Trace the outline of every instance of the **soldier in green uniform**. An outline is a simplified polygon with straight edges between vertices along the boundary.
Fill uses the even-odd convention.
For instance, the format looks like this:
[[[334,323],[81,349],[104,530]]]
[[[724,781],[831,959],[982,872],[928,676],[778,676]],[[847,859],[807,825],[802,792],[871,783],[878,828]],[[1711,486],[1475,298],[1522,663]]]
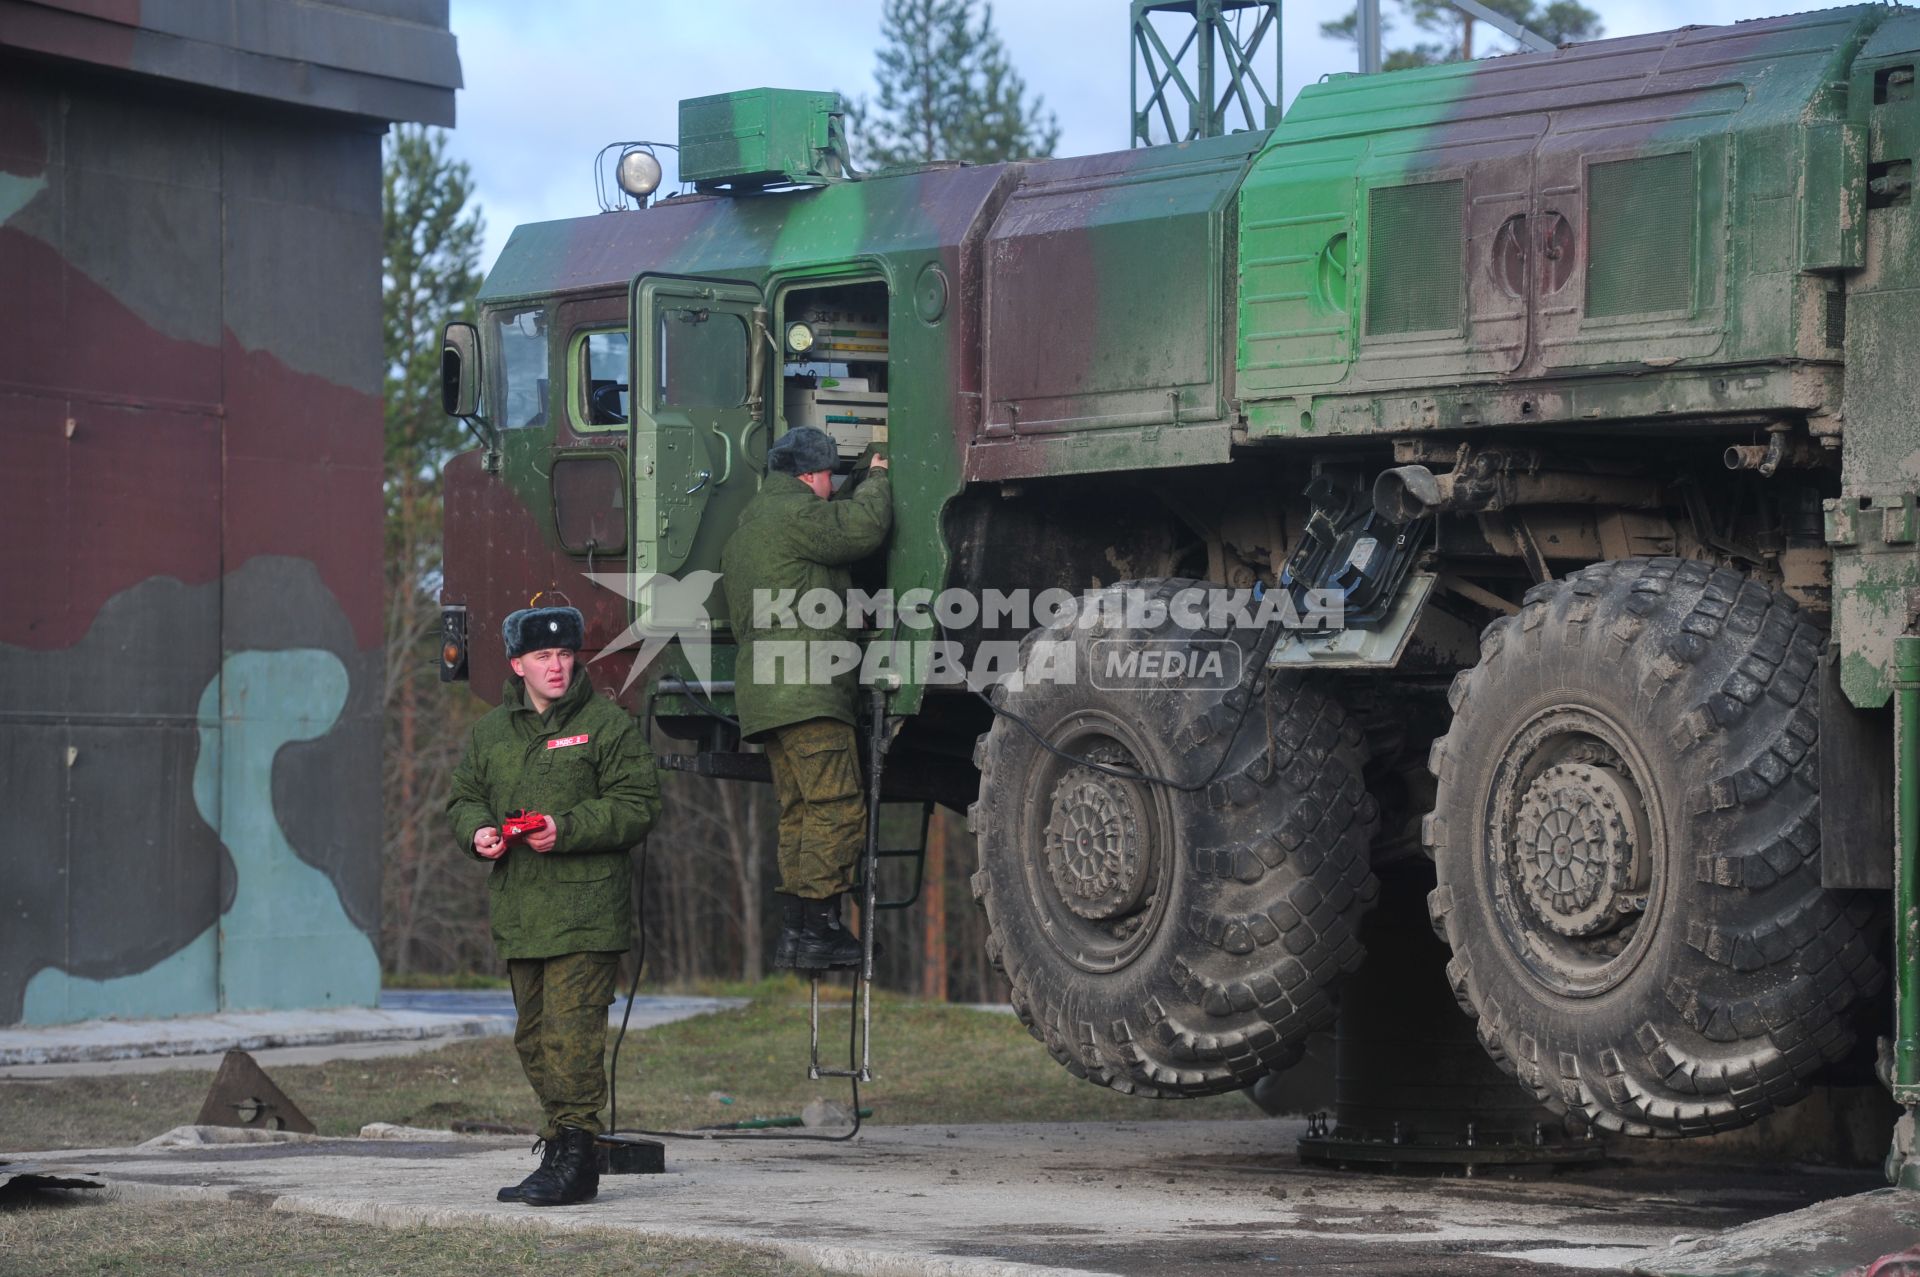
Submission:
[[[503,636],[512,671],[500,703],[476,724],[453,778],[448,810],[454,836],[466,853],[493,864],[489,877],[491,917],[496,949],[508,964],[518,1021],[514,1040],[523,1068],[545,1111],[541,1165],[520,1184],[500,1189],[498,1199],[548,1207],[591,1200],[597,1193],[596,1135],[607,1093],[603,1056],[619,957],[631,945],[631,849],[648,830],[661,808],[653,754],[633,718],[607,697],[595,694],[584,667],[575,663],[585,633],[582,615],[568,606],[517,610],[503,621]],[[521,811],[544,815],[542,826],[524,836],[502,837],[502,818]]]
[[[891,496],[886,457],[876,456],[865,479],[847,500],[831,500],[837,447],[831,436],[813,427],[795,427],[767,451],[768,474],[722,551],[723,584],[737,641],[736,702],[743,738],[765,743],[779,807],[778,852],[783,923],[774,958],[774,966],[807,969],[859,966],[861,942],[841,923],[841,897],[851,888],[853,869],[866,838],[866,818],[854,728],[856,677],[851,669],[818,683],[807,677],[812,661],[776,660],[774,644],[802,643],[802,652],[852,643],[845,620],[818,628],[764,605],[784,595],[794,601],[815,590],[833,591],[844,602],[851,580],[848,566],[879,549],[892,526]]]

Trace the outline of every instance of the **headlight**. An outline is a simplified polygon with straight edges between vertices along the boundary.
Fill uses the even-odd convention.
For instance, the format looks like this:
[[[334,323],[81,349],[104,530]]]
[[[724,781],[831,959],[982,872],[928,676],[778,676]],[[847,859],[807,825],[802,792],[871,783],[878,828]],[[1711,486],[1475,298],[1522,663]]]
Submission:
[[[617,164],[616,179],[622,190],[631,195],[643,200],[660,186],[663,174],[662,168],[657,158],[646,150],[635,149],[623,152]]]

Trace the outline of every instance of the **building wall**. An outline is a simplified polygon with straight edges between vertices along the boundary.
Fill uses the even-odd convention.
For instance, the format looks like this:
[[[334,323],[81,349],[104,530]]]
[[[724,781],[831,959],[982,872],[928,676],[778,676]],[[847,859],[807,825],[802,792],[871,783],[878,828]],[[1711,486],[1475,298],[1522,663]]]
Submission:
[[[0,1023],[372,1003],[378,990],[382,629],[381,121],[293,108],[0,51],[0,551],[0,775],[6,781],[0,856]]]

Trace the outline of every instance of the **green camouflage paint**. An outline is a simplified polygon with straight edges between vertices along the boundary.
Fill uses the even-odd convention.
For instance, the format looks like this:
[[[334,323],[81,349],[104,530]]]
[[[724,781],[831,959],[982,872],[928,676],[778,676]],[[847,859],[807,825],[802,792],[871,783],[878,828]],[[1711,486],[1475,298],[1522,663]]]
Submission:
[[[888,286],[899,528],[888,550],[887,582],[898,591],[943,585],[951,566],[940,514],[970,484],[1224,464],[1238,455],[1336,439],[1571,425],[1659,434],[1679,421],[1754,430],[1774,419],[1802,420],[1845,459],[1842,502],[1897,503],[1920,488],[1920,440],[1899,407],[1920,397],[1899,319],[1915,269],[1906,197],[1872,197],[1920,138],[1909,78],[1920,22],[1881,5],[1855,7],[1308,86],[1276,130],[1108,155],[971,168],[936,166],[801,189],[663,200],[648,210],[518,228],[486,284],[483,305],[622,294],[643,274],[722,279],[760,297],[777,332],[789,287],[871,278]],[[517,590],[568,582],[585,562],[554,550],[546,458],[586,437],[508,439],[494,528],[519,519],[519,544],[484,574],[457,563],[450,532],[448,599],[473,608],[472,632],[487,633],[488,592],[466,582],[517,576]],[[1897,534],[1870,547],[1835,546],[1836,621],[1854,703],[1884,704],[1891,635],[1906,625],[1920,568]],[[706,496],[684,567],[709,568],[780,412],[769,373],[770,417],[737,441],[740,464]],[[627,619],[612,598],[591,635],[605,642]],[[911,685],[894,699],[904,713],[922,704]],[[658,531],[637,527],[638,563]],[[696,468],[722,473],[727,458],[709,453]]]
[[[846,107],[837,94],[763,88],[685,100],[680,105],[678,169],[681,180],[704,188],[709,183],[749,189],[770,184],[787,184],[836,179],[845,176],[843,123]]]
[[[1886,10],[1863,6],[1776,20],[1599,42],[1562,51],[1368,77],[1344,76],[1305,89],[1255,164],[1240,197],[1239,387],[1253,437],[1410,432],[1434,428],[1638,419],[1679,414],[1683,397],[1702,415],[1831,410],[1840,358],[1826,342],[1820,270],[1858,265],[1859,135],[1833,87]],[[1805,364],[1809,374],[1793,384],[1725,378],[1729,364]],[[1499,392],[1512,382],[1528,382],[1529,406],[1505,403]],[[1618,372],[1630,377],[1599,386],[1592,375]]]

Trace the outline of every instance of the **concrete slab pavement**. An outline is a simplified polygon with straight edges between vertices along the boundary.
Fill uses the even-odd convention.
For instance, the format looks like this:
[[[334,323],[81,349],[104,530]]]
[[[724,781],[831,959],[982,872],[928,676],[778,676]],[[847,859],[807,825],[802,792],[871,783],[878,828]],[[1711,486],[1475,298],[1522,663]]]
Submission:
[[[145,1020],[95,1020],[69,1024],[0,1028],[0,1067],[100,1062],[142,1058],[216,1054],[232,1049],[253,1051],[279,1047],[476,1036],[512,1031],[510,1018],[503,1029],[498,1016],[450,1015],[379,1008],[339,1008],[323,1010],[244,1012]]]
[[[1806,1168],[1764,1173],[1660,1158],[1526,1179],[1377,1177],[1307,1166],[1294,1153],[1300,1121],[1245,1121],[867,1128],[853,1144],[684,1140],[669,1144],[667,1175],[605,1178],[597,1204],[545,1211],[495,1203],[492,1191],[528,1169],[521,1142],[481,1138],[428,1142],[296,1139],[234,1147],[66,1152],[37,1159],[101,1173],[128,1195],[208,1194],[388,1225],[439,1224],[564,1230],[586,1226],[772,1245],[800,1259],[851,1272],[975,1277],[1041,1271],[1187,1277],[1351,1271],[1402,1277],[1488,1277],[1619,1269],[1683,1236],[1704,1234],[1877,1186],[1873,1173]]]
[[[396,990],[383,990],[380,1003],[383,1010],[436,1014],[453,1017],[495,1017],[512,1023],[516,1017],[510,992],[504,989],[460,990]],[[648,1028],[699,1015],[746,1005],[749,999],[736,997],[710,997],[686,995],[652,994],[635,996],[630,1028]],[[627,1000],[618,995],[609,1010],[609,1024],[619,1025]]]

